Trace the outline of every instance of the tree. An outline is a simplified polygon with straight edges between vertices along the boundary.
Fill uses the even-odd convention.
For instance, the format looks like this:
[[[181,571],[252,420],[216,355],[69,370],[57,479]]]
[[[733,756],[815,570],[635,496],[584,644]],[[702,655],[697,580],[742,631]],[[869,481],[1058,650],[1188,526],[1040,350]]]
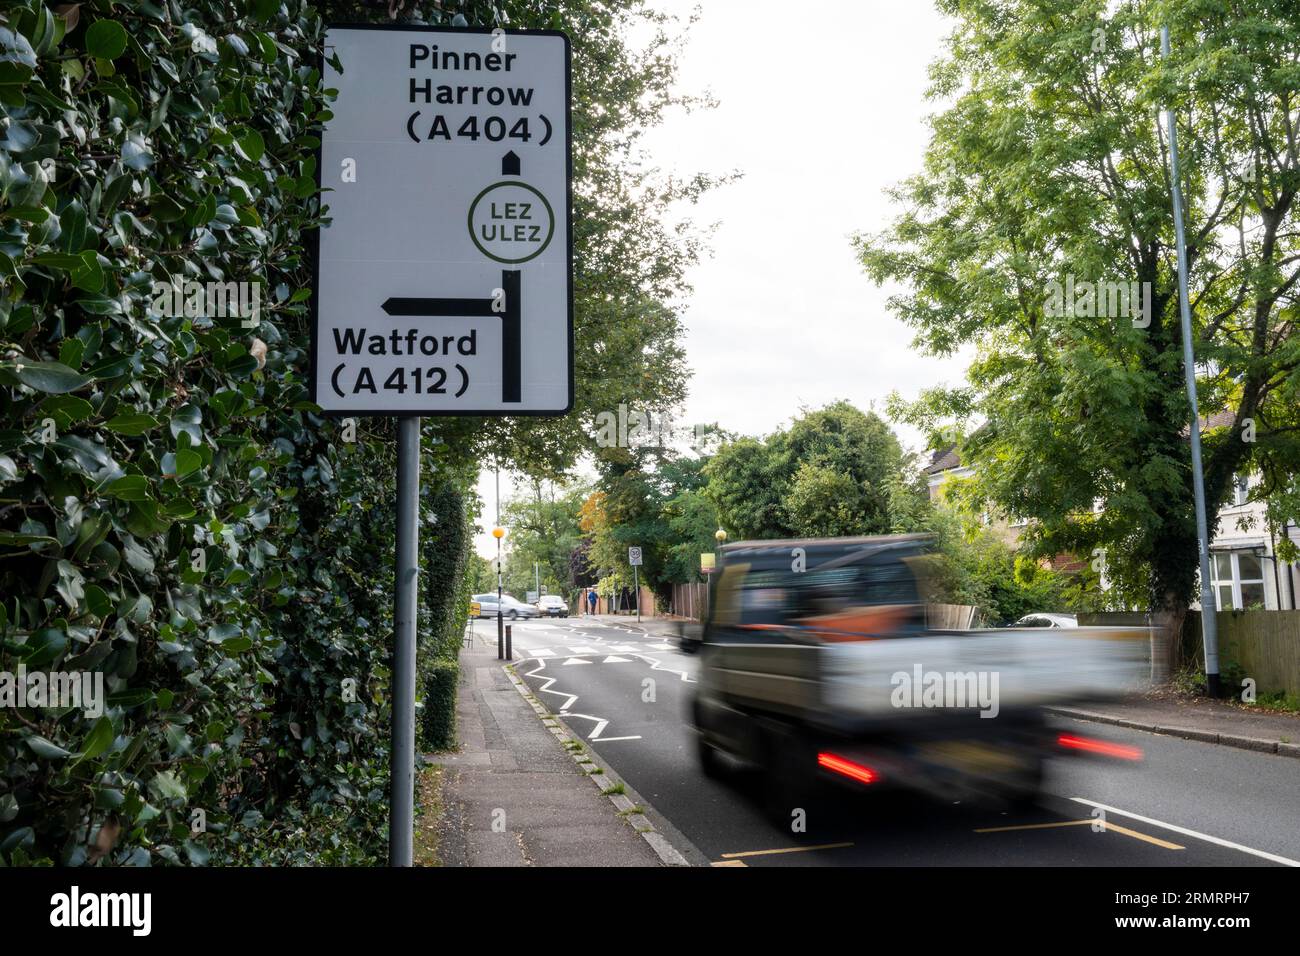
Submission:
[[[567,595],[575,586],[571,576],[571,555],[581,539],[581,531],[578,525],[578,512],[589,491],[583,485],[562,489],[559,498],[555,497],[553,487],[544,495],[543,482],[534,482],[533,494],[511,499],[503,510],[503,520],[508,531],[505,576],[505,589],[518,596],[533,590],[539,582],[551,594]]]
[[[1197,2],[1081,4],[1071,0],[940,0],[940,9],[957,21],[944,58],[933,67],[932,99],[949,104],[935,118],[923,170],[891,193],[904,210],[885,232],[856,239],[869,277],[904,284],[890,307],[916,331],[917,348],[946,356],[969,344],[978,350],[964,387],[931,389],[918,402],[890,407],[938,437],[939,427],[953,422],[963,430],[962,459],[976,470],[966,492],[978,503],[1032,520],[1025,539],[1033,555],[1103,554],[1108,575],[1123,596],[1167,616],[1175,633],[1194,590],[1198,560],[1192,501],[1170,201],[1167,147],[1157,113],[1168,104],[1178,117],[1202,416],[1230,408],[1234,424],[1205,435],[1207,510],[1216,515],[1238,471],[1258,470],[1275,520],[1298,515],[1294,476],[1300,466],[1300,342],[1296,329],[1300,247],[1294,204],[1300,181],[1298,94],[1294,71],[1300,36],[1292,5],[1252,0],[1230,4]],[[1166,63],[1159,54],[1158,15],[1171,26],[1173,57]]]
[[[492,562],[476,553],[471,551],[468,557],[467,577],[470,582],[470,593],[477,594],[495,592],[497,584],[496,575]]]
[[[723,445],[704,467],[709,497],[716,503],[721,523],[733,539],[877,534],[891,532],[896,521],[891,511],[906,464],[902,449],[888,425],[872,412],[863,412],[842,400],[819,410],[805,411],[785,430],[779,430],[763,441],[747,437]]]

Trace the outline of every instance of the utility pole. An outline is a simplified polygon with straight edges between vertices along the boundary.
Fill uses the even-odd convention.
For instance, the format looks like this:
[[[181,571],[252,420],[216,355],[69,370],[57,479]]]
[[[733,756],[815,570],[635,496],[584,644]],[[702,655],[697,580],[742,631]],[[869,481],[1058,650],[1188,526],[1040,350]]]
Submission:
[[[1187,274],[1187,261],[1177,144],[1175,114],[1171,107],[1166,112],[1167,133],[1169,141],[1173,210],[1175,226],[1180,313],[1186,388],[1191,412],[1190,433],[1191,457],[1200,564],[1201,615],[1206,673],[1207,692],[1212,699],[1220,696],[1220,679],[1217,642],[1216,600],[1211,580],[1208,527],[1205,498],[1200,436],[1200,420],[1196,382]],[[1167,60],[1171,56],[1168,26],[1161,26],[1161,56]],[[1171,635],[1172,640],[1178,639],[1178,635]]]

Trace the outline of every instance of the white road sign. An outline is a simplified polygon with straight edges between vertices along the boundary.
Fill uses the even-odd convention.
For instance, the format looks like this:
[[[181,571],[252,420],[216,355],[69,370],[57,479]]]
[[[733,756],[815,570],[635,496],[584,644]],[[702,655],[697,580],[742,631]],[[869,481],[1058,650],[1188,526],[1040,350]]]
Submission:
[[[324,83],[339,92],[322,135],[318,173],[330,224],[320,230],[314,293],[312,396],[325,411],[338,414],[435,415],[564,414],[572,405],[570,58],[568,37],[551,31],[491,31],[398,26],[333,26],[326,32]]]
[[[629,564],[634,567],[642,565],[642,549],[637,546],[630,547],[628,552],[629,558]]]

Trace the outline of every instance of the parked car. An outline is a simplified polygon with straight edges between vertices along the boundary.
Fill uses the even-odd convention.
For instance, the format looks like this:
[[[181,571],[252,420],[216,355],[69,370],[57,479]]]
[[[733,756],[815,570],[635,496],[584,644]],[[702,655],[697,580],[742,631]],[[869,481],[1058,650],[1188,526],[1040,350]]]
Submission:
[[[477,594],[471,595],[471,601],[480,605],[478,617],[483,618],[495,617],[497,612],[497,595],[494,591],[489,593]]]
[[[508,594],[503,594],[499,605],[504,618],[511,620],[534,618],[539,617],[541,613],[536,607],[520,601]],[[495,592],[471,595],[471,600],[480,604],[479,618],[496,618],[498,610],[498,598]]]
[[[1073,614],[1049,612],[1039,612],[1027,615],[1019,619],[1010,626],[1016,628],[1075,628],[1079,627],[1077,615]]]
[[[557,595],[542,595],[536,603],[537,609],[546,616],[567,618],[569,612],[567,602],[561,597]]]

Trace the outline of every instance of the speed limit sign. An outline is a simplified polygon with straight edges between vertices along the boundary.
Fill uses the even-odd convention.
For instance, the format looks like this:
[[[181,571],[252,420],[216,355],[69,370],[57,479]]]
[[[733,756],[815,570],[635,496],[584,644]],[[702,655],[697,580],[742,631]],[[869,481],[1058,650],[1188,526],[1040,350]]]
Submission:
[[[642,565],[642,548],[635,546],[629,547],[628,555],[630,565],[634,567]]]

